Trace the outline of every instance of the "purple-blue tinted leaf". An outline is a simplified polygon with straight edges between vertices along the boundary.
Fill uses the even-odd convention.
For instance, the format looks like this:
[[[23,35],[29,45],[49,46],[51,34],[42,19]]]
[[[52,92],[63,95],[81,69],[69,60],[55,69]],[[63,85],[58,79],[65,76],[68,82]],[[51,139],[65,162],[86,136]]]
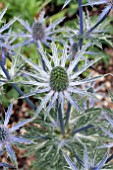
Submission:
[[[102,12],[98,18],[98,22],[99,21],[107,15],[108,15],[108,14],[110,11],[112,7],[110,6],[112,5],[107,5],[109,6],[106,6],[104,10]]]
[[[7,112],[5,114],[5,119],[4,124],[6,127],[9,122],[10,117],[12,112],[13,105],[13,101],[9,106]]]
[[[22,137],[17,136],[19,137],[13,136],[11,136],[11,138],[12,142],[17,143],[23,143],[30,144],[34,142],[32,141],[31,141]]]
[[[11,132],[13,132],[17,130],[21,127],[30,122],[33,121],[33,118],[29,118],[31,119],[24,120],[20,122],[8,130]]]
[[[6,144],[5,146],[9,156],[12,161],[16,164],[17,164],[17,159],[15,154],[12,148],[9,144]]]
[[[106,114],[103,116],[108,120],[112,127],[113,127],[113,119],[112,119]]]
[[[94,170],[99,170],[104,166],[107,159],[108,158],[109,150],[105,153],[105,154],[101,161],[99,162],[95,168],[92,169]]]
[[[76,166],[73,162],[69,157],[69,156],[66,155],[64,151],[63,154],[63,155],[66,161],[72,170],[78,170]]]
[[[9,164],[2,162],[0,162],[0,167],[5,167],[15,169],[15,167],[14,167]]]
[[[104,133],[105,132],[108,136],[109,134],[109,137],[113,138],[113,133],[112,133],[108,130],[101,126],[100,127]]]
[[[6,30],[10,28],[9,27],[18,19],[16,18],[13,19],[8,23],[1,27],[3,28],[0,29],[0,33],[1,33]]]

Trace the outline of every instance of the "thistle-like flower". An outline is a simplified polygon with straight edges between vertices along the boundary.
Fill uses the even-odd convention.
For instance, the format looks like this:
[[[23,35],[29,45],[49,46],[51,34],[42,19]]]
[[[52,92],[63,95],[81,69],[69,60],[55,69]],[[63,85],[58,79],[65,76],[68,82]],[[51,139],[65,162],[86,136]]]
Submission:
[[[15,136],[13,133],[21,127],[28,123],[32,121],[32,117],[31,119],[24,120],[15,125],[10,128],[7,127],[7,125],[8,125],[12,110],[13,105],[13,101],[8,108],[7,112],[5,114],[5,119],[3,124],[0,124],[0,151],[2,151],[4,147],[5,149],[6,147],[6,150],[9,156],[14,163],[17,164],[17,161],[16,156],[13,150],[11,145],[13,144],[22,143],[30,144],[33,142],[29,140],[19,136]]]
[[[107,15],[108,15],[111,9],[113,9],[113,0],[88,0],[89,3],[84,5],[92,5],[90,6],[97,5],[104,4],[107,6],[105,8],[100,15],[98,19],[98,21],[99,21]]]
[[[36,113],[39,114],[43,107],[47,105],[48,103],[48,105],[46,110],[48,114],[49,112],[55,103],[57,99],[61,104],[62,110],[64,106],[65,99],[71,103],[75,108],[76,110],[81,111],[81,109],[78,105],[76,99],[72,97],[73,94],[77,94],[81,96],[90,96],[91,94],[92,93],[85,91],[87,90],[83,90],[80,88],[81,84],[88,83],[96,80],[96,78],[86,78],[82,80],[78,78],[80,74],[81,74],[88,68],[92,65],[99,60],[99,58],[89,62],[87,64],[83,65],[81,69],[80,69],[74,73],[73,70],[77,64],[81,61],[81,58],[89,46],[89,44],[85,45],[82,49],[77,52],[75,59],[71,62],[70,62],[69,66],[66,66],[66,62],[68,58],[67,51],[67,44],[65,44],[62,56],[59,56],[58,53],[56,46],[54,42],[52,42],[52,56],[49,55],[50,59],[50,61],[47,56],[40,42],[39,47],[39,51],[46,65],[46,71],[44,70],[42,66],[39,66],[35,64],[30,60],[22,56],[21,56],[23,60],[25,60],[29,65],[33,67],[34,71],[32,72],[22,71],[26,76],[27,74],[26,78],[28,78],[28,81],[22,81],[18,83],[35,86],[37,87],[31,92],[21,97],[22,98],[35,95],[36,94],[40,94],[46,92],[46,95],[42,101],[39,107],[37,108]]]
[[[45,13],[43,10],[40,14],[39,18],[36,20],[34,22],[31,27],[28,22],[26,22],[23,20],[22,19],[18,19],[18,20],[25,28],[28,32],[29,33],[22,33],[18,35],[15,35],[15,37],[20,37],[25,38],[27,39],[23,42],[19,44],[12,46],[15,47],[21,46],[33,43],[37,43],[39,41],[43,42],[45,45],[49,46],[48,40],[50,41],[55,40],[54,36],[53,35],[57,32],[59,32],[58,29],[55,29],[57,25],[61,23],[64,19],[65,17],[59,19],[54,22],[49,24],[49,26],[46,26],[45,23],[45,19],[44,17]]]

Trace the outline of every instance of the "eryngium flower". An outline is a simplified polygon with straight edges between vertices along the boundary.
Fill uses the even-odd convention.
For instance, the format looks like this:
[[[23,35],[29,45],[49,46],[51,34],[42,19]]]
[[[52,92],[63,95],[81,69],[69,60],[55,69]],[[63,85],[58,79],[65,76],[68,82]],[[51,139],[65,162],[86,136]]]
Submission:
[[[113,9],[113,0],[88,0],[89,3],[85,5],[91,5],[91,6],[95,5],[106,4],[106,7],[105,8],[100,15],[98,19],[99,21],[107,15],[108,15],[111,9]]]
[[[24,120],[15,125],[10,128],[7,127],[7,125],[8,125],[12,110],[13,105],[13,101],[8,108],[7,112],[5,114],[5,119],[3,124],[0,124],[0,151],[2,151],[4,147],[5,147],[9,156],[14,163],[17,164],[17,161],[16,156],[11,146],[12,144],[23,143],[30,144],[33,142],[29,140],[19,136],[15,136],[13,133],[21,127],[28,123],[32,121],[32,119],[30,119]]]
[[[38,22],[34,22],[32,26],[32,36],[34,40],[40,40],[44,38],[45,36],[45,29],[44,25],[40,22],[36,21]]]
[[[22,37],[27,39],[23,42],[19,44],[13,46],[13,48],[16,47],[23,45],[34,43],[36,43],[38,40],[42,42],[46,45],[48,46],[48,40],[50,41],[54,40],[54,36],[53,36],[56,32],[60,32],[61,34],[61,31],[57,29],[56,28],[57,25],[61,23],[64,19],[65,17],[59,19],[52,23],[50,23],[47,27],[45,23],[45,19],[44,17],[45,13],[43,10],[40,14],[39,18],[36,20],[34,22],[31,27],[29,24],[30,23],[23,21],[25,20],[19,19],[18,20],[25,28],[28,32],[29,33],[24,33],[24,32],[20,34],[14,36],[16,37],[20,37],[18,38]]]
[[[47,105],[48,103],[48,105],[46,110],[48,114],[49,112],[55,103],[58,98],[59,104],[60,102],[63,110],[65,98],[68,101],[79,111],[81,110],[77,103],[76,99],[74,98],[73,100],[72,95],[73,94],[77,94],[81,96],[90,96],[91,93],[81,89],[77,86],[79,86],[82,84],[91,82],[96,80],[96,78],[86,78],[82,80],[78,78],[80,74],[81,74],[89,67],[99,60],[99,58],[89,62],[87,64],[83,65],[81,69],[80,69],[74,73],[73,70],[78,63],[80,62],[81,58],[89,46],[89,44],[86,45],[80,50],[77,53],[74,60],[70,62],[69,66],[66,66],[66,62],[68,58],[67,51],[67,44],[64,45],[64,50],[63,48],[62,56],[59,56],[58,53],[56,46],[54,42],[52,42],[52,56],[49,55],[50,59],[50,61],[47,56],[40,42],[39,47],[39,51],[46,65],[46,72],[41,65],[39,66],[35,64],[30,60],[29,59],[22,56],[21,56],[23,60],[25,60],[29,65],[33,67],[34,70],[32,72],[22,71],[26,76],[27,74],[26,78],[28,78],[28,81],[22,81],[19,83],[30,85],[32,85],[32,87],[36,86],[36,88],[31,92],[27,94],[20,98],[23,98],[37,94],[45,93],[46,91],[46,94],[39,107],[37,108],[36,113],[39,114],[43,107]]]

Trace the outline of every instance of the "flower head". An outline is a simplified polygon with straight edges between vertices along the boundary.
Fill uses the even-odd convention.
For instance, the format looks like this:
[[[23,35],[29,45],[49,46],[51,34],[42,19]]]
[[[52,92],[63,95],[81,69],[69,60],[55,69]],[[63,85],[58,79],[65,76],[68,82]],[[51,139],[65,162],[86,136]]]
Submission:
[[[18,124],[15,125],[10,128],[7,127],[7,125],[8,125],[12,110],[13,104],[12,102],[8,108],[7,112],[5,114],[5,119],[3,124],[0,124],[0,151],[2,151],[4,147],[5,147],[9,156],[14,163],[17,164],[17,162],[15,154],[11,146],[12,144],[23,143],[29,144],[33,142],[29,140],[19,136],[16,136],[12,133],[15,133],[13,132],[19,129],[19,128],[32,121],[32,119],[28,119],[18,123]]]
[[[44,38],[45,36],[45,29],[44,24],[38,21],[35,21],[32,26],[32,36],[34,40],[40,40]]]
[[[18,20],[25,28],[28,32],[29,33],[22,33],[18,35],[14,35],[18,37],[28,38],[25,41],[19,44],[12,46],[15,47],[16,47],[24,45],[33,43],[37,43],[39,41],[43,42],[45,45],[49,46],[48,41],[48,40],[50,41],[54,40],[54,36],[53,36],[57,31],[58,33],[58,29],[55,29],[57,25],[61,23],[64,19],[65,17],[59,19],[52,23],[51,23],[47,26],[45,25],[45,21],[44,14],[45,16],[45,11],[42,11],[40,14],[39,18],[34,21],[31,27],[29,24],[30,23],[23,21],[25,20],[19,19]]]
[[[85,90],[81,90],[80,86],[85,83],[94,81],[93,78],[80,80],[79,75],[83,73],[86,69],[99,60],[99,58],[87,63],[88,64],[83,65],[81,69],[80,69],[74,73],[73,70],[78,63],[80,62],[81,58],[89,46],[89,44],[88,44],[78,51],[75,58],[72,62],[70,62],[69,66],[65,66],[68,59],[67,50],[67,44],[65,44],[62,56],[59,56],[59,54],[57,50],[57,48],[54,42],[52,42],[52,56],[49,55],[50,59],[50,61],[47,56],[40,42],[39,47],[39,51],[46,65],[46,72],[41,65],[39,66],[35,64],[30,60],[22,56],[21,56],[23,60],[25,60],[29,65],[33,67],[33,72],[21,71],[25,74],[28,81],[22,81],[19,83],[35,86],[37,87],[31,92],[21,97],[22,98],[23,98],[37,94],[46,92],[46,94],[39,107],[37,108],[36,113],[39,114],[43,107],[47,105],[47,109],[46,110],[48,114],[49,112],[55,103],[58,98],[59,103],[61,103],[62,108],[64,107],[64,103],[65,99],[71,103],[78,111],[81,111],[81,109],[78,105],[76,99],[72,97],[73,94],[77,94],[81,96],[88,95],[90,96],[90,93]]]

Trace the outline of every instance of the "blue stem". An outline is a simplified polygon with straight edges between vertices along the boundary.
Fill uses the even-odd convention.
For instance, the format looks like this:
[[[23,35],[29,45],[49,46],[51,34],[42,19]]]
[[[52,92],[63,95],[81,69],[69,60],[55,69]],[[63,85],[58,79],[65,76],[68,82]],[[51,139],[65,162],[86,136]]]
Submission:
[[[71,106],[71,105],[68,101],[68,106],[66,114],[66,120],[65,125],[68,129],[68,125],[70,116]]]
[[[88,125],[83,127],[73,131],[72,134],[75,134],[81,131],[82,131],[86,130],[90,128],[94,128],[94,126],[90,124]]]
[[[106,163],[110,162],[113,158],[113,154],[106,160],[105,164]]]
[[[7,79],[10,80],[10,77],[8,72],[5,68],[2,62],[0,60],[0,65],[3,71],[6,76]],[[10,84],[14,89],[15,87],[15,89],[19,94],[21,96],[25,95],[24,94],[18,87],[16,84],[12,83]],[[25,98],[25,100],[31,107],[31,108],[35,110],[36,108],[36,107],[31,101],[29,98]]]
[[[75,153],[74,155],[80,165],[84,166],[84,162],[80,159],[82,158],[79,158]]]
[[[62,136],[63,135],[65,134],[64,124],[63,117],[62,113],[61,104],[56,106],[58,106],[58,116],[60,124]]]
[[[80,36],[83,37],[83,11],[82,4],[82,0],[79,0],[78,3],[79,7],[79,11],[80,25]],[[66,114],[66,124],[65,124],[68,128],[69,116],[70,118],[71,105],[72,104],[68,103],[68,108]],[[83,39],[82,37],[79,41],[78,46],[81,50],[82,47],[83,41]],[[78,69],[78,65],[74,68],[74,72],[76,72]]]
[[[82,4],[82,0],[78,0],[79,9],[79,13],[80,23],[80,36],[84,35],[83,34],[83,11]],[[82,37],[79,41],[79,46],[81,50],[81,47],[82,49],[83,39]]]

